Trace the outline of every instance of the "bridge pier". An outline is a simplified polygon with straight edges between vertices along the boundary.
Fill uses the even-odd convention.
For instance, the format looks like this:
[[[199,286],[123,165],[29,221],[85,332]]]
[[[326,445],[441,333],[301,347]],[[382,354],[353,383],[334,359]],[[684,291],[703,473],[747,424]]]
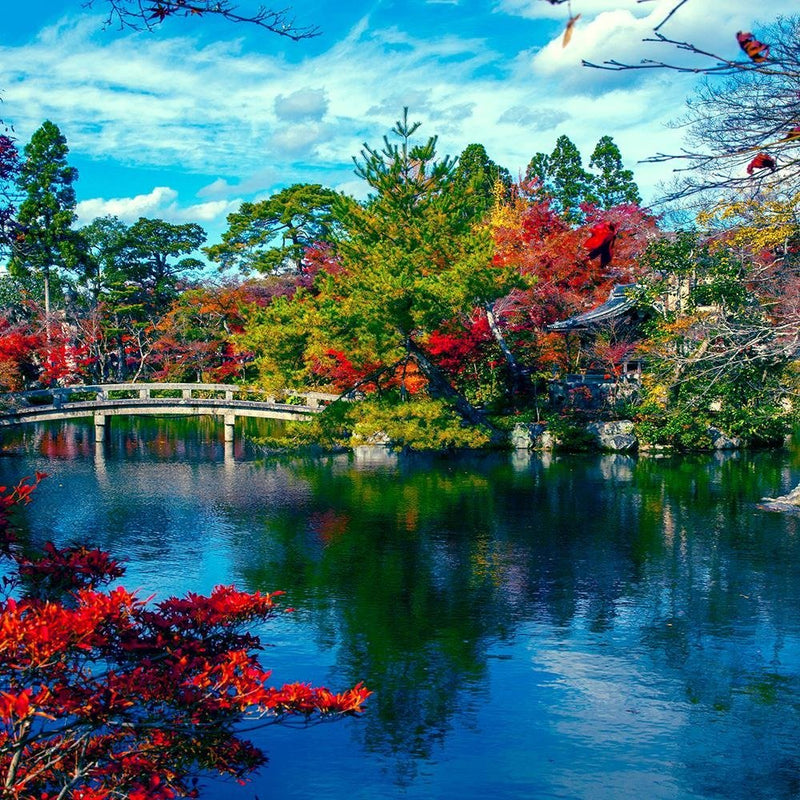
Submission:
[[[234,443],[235,422],[236,418],[235,414],[224,414],[224,443]]]
[[[94,413],[95,438],[95,442],[103,442],[105,439],[106,415],[102,413]]]

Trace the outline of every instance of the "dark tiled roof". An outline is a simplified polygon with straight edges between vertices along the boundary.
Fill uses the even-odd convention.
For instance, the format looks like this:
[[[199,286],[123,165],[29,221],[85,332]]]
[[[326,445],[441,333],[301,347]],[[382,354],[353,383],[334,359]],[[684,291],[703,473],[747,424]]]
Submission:
[[[635,301],[629,290],[633,289],[636,284],[629,284],[621,285],[617,284],[612,289],[606,302],[594,309],[561,321],[555,322],[548,326],[548,330],[555,331],[563,331],[587,328],[620,316],[635,306]]]

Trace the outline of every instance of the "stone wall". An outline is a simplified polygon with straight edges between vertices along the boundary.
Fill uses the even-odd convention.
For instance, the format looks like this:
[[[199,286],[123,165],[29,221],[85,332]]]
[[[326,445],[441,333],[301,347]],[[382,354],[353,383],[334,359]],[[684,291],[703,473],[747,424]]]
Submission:
[[[628,419],[603,422],[593,422],[584,428],[588,440],[593,442],[597,450],[607,452],[631,453],[640,449],[640,443],[636,435],[634,423]],[[517,423],[510,435],[510,445],[517,450],[532,450],[549,451],[558,449],[561,444],[557,435],[547,429],[545,423]],[[713,450],[721,451],[739,449],[742,441],[735,437],[729,437],[717,428],[709,427],[708,432]],[[654,450],[668,449],[659,445]]]

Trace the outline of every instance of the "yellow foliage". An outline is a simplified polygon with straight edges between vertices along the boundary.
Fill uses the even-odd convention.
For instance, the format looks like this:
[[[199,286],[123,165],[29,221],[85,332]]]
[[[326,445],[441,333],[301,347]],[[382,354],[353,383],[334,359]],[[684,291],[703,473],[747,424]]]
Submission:
[[[488,222],[490,229],[495,230],[501,228],[507,228],[511,229],[519,227],[524,212],[528,206],[527,201],[516,193],[509,199],[507,195],[507,188],[499,178],[494,182],[493,191],[494,200],[492,208],[489,214]]]
[[[785,199],[770,199],[769,197],[751,198],[735,202],[721,203],[709,210],[699,213],[697,219],[700,224],[709,229],[724,232],[724,237],[711,245],[712,251],[716,247],[731,247],[755,254],[765,251],[775,252],[784,249],[789,241],[800,234],[800,193]]]
[[[650,374],[646,373],[642,376],[642,400],[665,410],[669,400],[669,389],[665,384],[658,382],[656,378]]]

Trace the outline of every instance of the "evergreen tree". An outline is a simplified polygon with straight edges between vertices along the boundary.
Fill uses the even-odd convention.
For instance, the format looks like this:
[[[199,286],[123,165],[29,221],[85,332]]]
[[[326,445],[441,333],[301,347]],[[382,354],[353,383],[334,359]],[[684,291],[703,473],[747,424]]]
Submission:
[[[530,183],[537,182],[540,187],[544,187],[547,183],[549,179],[549,158],[545,153],[537,152],[528,164],[525,175],[525,182]]]
[[[579,206],[583,203],[596,203],[597,199],[593,190],[593,176],[583,168],[581,155],[577,147],[565,134],[558,138],[552,153],[548,156],[538,152],[532,159],[526,172],[526,178],[540,180],[542,194],[551,198],[555,209],[571,222],[583,222],[583,214]]]
[[[124,380],[132,364],[138,375],[144,367],[147,355],[151,352],[158,323],[178,293],[178,282],[187,272],[204,266],[199,259],[187,256],[203,244],[206,234],[200,226],[192,223],[174,224],[158,219],[141,218],[129,227],[115,217],[103,217],[95,220],[79,231],[86,251],[77,282],[88,289],[90,310],[101,308],[103,313],[95,319],[95,335],[91,343],[97,379],[104,379],[115,371],[117,380]],[[134,353],[132,357],[126,356],[126,347]]]
[[[20,165],[19,155],[13,139],[5,133],[0,133],[0,253],[8,254],[15,246],[17,230],[14,219],[16,196],[16,180]],[[2,122],[0,122],[0,130],[2,130]]]
[[[19,172],[18,185],[23,198],[16,218],[21,230],[21,246],[15,250],[10,263],[11,271],[20,274],[33,272],[41,276],[44,286],[45,314],[49,319],[51,274],[54,269],[75,267],[82,257],[82,238],[71,228],[76,218],[75,211],[76,199],[73,185],[78,176],[77,170],[67,164],[68,148],[65,137],[54,123],[46,120],[35,133],[24,149],[24,159]]]
[[[127,273],[127,281],[138,285],[142,291],[150,295],[152,304],[159,305],[174,298],[176,282],[185,273],[204,266],[199,259],[187,256],[201,246],[207,237],[204,229],[195,223],[175,224],[162,220],[140,217],[128,230],[122,243],[121,260]]]
[[[373,191],[366,202],[338,208],[344,232],[337,244],[338,268],[319,275],[311,292],[300,290],[290,298],[278,298],[268,308],[256,311],[242,344],[257,355],[265,380],[309,385],[316,366],[334,353],[342,354],[362,375],[380,370],[391,375],[414,361],[428,379],[434,392],[445,395],[454,391],[426,353],[426,338],[447,321],[469,314],[483,302],[506,294],[518,279],[511,271],[492,264],[492,244],[488,231],[475,226],[470,196],[458,188],[453,160],[436,157],[436,136],[419,145],[411,141],[420,124],[408,122],[407,109],[392,131],[395,141],[385,135],[382,149],[365,146],[356,162],[356,171]],[[475,412],[461,401],[456,405],[467,418],[477,419]]]
[[[92,306],[105,299],[109,289],[124,280],[124,266],[121,258],[128,227],[114,215],[94,219],[90,224],[80,229],[80,234],[85,241],[86,256],[77,277],[77,283],[89,290]]]
[[[593,182],[593,188],[599,204],[602,208],[606,209],[625,203],[639,204],[641,200],[638,188],[634,180],[633,172],[623,167],[621,153],[611,137],[606,135],[599,140],[590,158],[589,167],[596,172]]]
[[[346,203],[337,192],[317,184],[293,184],[263,201],[242,203],[238,211],[227,216],[228,230],[224,233],[222,242],[204,249],[210,259],[219,263],[222,269],[234,267],[246,272],[252,270],[264,273],[300,272],[307,247],[317,243],[331,240],[339,226],[334,207],[336,201]]]
[[[496,164],[488,155],[483,144],[474,143],[467,146],[458,158],[454,173],[454,182],[456,189],[471,196],[470,204],[474,210],[474,216],[479,219],[485,215],[495,202],[495,186],[499,184],[504,194],[510,191],[513,181],[510,173],[507,169]]]

